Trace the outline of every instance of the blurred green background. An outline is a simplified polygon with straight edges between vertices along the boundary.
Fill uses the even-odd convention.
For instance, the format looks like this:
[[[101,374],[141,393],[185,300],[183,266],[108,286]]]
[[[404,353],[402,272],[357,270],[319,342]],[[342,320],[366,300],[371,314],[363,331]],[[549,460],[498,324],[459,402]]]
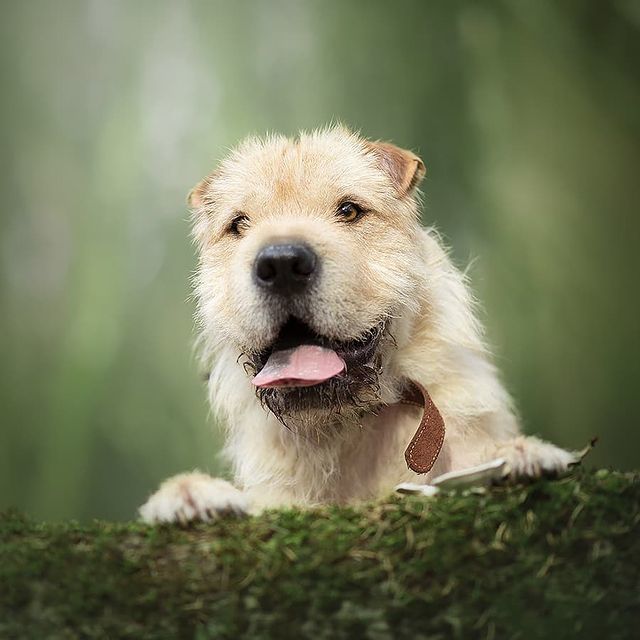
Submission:
[[[468,265],[505,381],[517,400],[527,429],[567,447],[582,447],[596,433],[601,439],[588,464],[626,469],[639,466],[638,393],[638,269],[640,153],[640,3],[632,1],[543,1],[477,2],[302,0],[211,2],[86,0],[3,2],[0,45],[2,208],[0,221],[0,508],[15,504],[37,518],[128,518],[164,476],[196,467],[219,474],[220,436],[208,415],[200,373],[191,351],[193,331],[189,278],[195,265],[185,205],[185,193],[244,135],[275,130],[288,133],[341,120],[371,137],[387,139],[420,152],[428,168],[424,220],[440,227],[459,265]]]

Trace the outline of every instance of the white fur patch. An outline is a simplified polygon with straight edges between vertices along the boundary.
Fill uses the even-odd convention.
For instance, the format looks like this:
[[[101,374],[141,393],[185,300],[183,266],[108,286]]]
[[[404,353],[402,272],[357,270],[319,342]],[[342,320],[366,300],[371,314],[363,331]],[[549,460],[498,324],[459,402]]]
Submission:
[[[184,523],[196,520],[210,521],[224,515],[247,515],[249,508],[249,500],[245,494],[226,481],[197,472],[176,475],[166,480],[139,510],[141,518],[147,523],[178,522]]]
[[[564,473],[574,464],[578,463],[578,456],[574,453],[562,449],[552,444],[533,437],[519,436],[497,445],[494,451],[496,456],[506,460],[505,470],[507,477],[514,480],[540,477],[544,475],[560,475]]]

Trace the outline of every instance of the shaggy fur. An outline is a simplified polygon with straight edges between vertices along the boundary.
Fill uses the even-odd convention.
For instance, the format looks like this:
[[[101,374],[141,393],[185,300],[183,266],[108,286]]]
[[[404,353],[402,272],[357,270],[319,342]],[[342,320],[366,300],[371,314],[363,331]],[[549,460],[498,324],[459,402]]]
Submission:
[[[183,474],[167,480],[140,510],[143,518],[149,522],[211,518],[220,513],[254,511],[270,506],[354,502],[388,494],[399,482],[426,482],[443,473],[504,456],[512,478],[562,472],[573,460],[573,455],[535,438],[520,436],[510,399],[499,380],[484,343],[465,276],[453,266],[435,231],[420,225],[416,188],[425,171],[418,157],[389,144],[368,141],[340,126],[290,138],[279,136],[247,139],[189,194],[200,261],[194,284],[198,302],[199,350],[209,375],[208,386],[211,406],[226,426],[225,454],[232,464],[235,485],[200,474]],[[331,344],[353,343],[377,331],[374,356],[314,390],[269,390],[257,393],[250,380],[288,318],[294,316]],[[252,280],[252,266],[259,250],[269,242],[291,239],[306,241],[321,259],[321,272],[311,290],[284,303],[258,289]],[[397,403],[406,380],[414,380],[427,389],[443,417],[447,428],[443,449],[431,473],[420,477],[407,468],[403,454],[420,421],[420,410]],[[335,211],[343,201],[356,201],[365,211],[355,222],[342,221]]]

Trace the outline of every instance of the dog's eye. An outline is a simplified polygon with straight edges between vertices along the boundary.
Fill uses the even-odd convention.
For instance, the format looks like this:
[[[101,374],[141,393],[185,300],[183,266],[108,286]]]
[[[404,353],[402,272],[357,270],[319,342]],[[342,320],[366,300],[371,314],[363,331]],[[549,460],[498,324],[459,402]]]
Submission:
[[[348,222],[352,222],[359,218],[363,212],[362,208],[358,205],[352,202],[343,202],[338,208],[337,213],[344,221]]]
[[[248,227],[249,219],[246,215],[240,214],[235,217],[231,222],[228,228],[229,233],[238,236]]]

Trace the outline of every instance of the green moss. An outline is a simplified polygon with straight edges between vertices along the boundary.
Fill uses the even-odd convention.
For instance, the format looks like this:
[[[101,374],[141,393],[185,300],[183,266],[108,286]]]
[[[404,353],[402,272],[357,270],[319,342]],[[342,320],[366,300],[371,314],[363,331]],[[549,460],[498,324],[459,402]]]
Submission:
[[[640,475],[602,471],[591,473],[583,471],[562,480],[445,495],[434,498],[398,497],[354,509],[329,507],[310,511],[287,510],[270,512],[258,517],[183,528],[97,522],[89,525],[35,523],[12,511],[0,517],[0,638],[312,638],[316,640],[411,638],[629,638],[636,636],[640,613]]]

